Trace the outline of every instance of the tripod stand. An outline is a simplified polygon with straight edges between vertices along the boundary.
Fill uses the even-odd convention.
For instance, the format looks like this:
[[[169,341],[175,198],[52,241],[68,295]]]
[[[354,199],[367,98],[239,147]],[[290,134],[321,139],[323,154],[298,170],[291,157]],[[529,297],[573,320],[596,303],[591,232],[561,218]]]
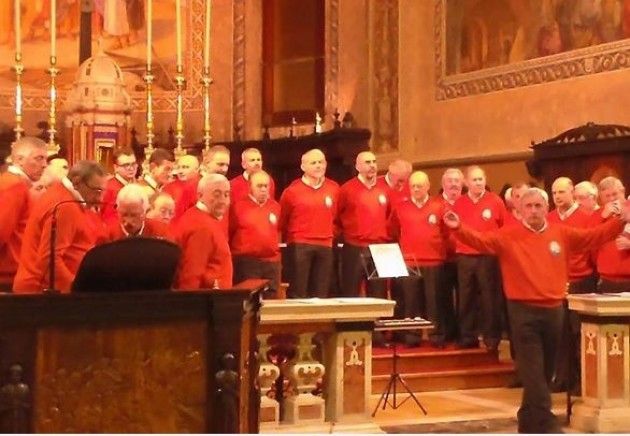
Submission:
[[[398,360],[399,356],[397,352],[397,344],[393,341],[390,346],[392,350],[392,371],[386,387],[381,395],[371,417],[374,417],[382,402],[382,408],[384,411],[388,404],[395,410],[404,404],[407,400],[412,399],[426,416],[427,412],[408,385],[401,376],[398,370]],[[401,382],[400,383],[409,396],[400,402],[397,402],[397,382]],[[395,327],[391,328],[381,327],[374,330],[407,330],[414,329],[414,327],[408,328],[401,327],[397,328]],[[415,327],[416,328],[427,328],[426,323],[421,326]],[[391,394],[392,401],[388,400]],[[392,323],[398,320],[391,320]],[[432,324],[428,323],[429,327]]]

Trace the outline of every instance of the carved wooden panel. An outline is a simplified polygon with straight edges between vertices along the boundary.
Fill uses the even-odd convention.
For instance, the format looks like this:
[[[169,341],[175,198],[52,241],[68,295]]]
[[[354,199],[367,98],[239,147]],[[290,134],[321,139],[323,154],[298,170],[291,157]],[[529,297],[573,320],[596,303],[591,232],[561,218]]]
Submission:
[[[620,329],[618,331],[607,332],[606,336],[607,344],[606,354],[608,375],[607,378],[607,399],[623,399],[625,387],[624,379],[625,367],[624,331]]]
[[[206,361],[207,324],[203,320],[131,327],[93,328],[54,327],[44,328],[38,332],[36,375],[37,391],[35,398],[35,431],[49,433],[86,433],[90,432],[109,433],[176,433],[187,432],[202,433],[206,431],[207,384]]]
[[[597,363],[598,357],[598,338],[597,325],[590,328],[585,328],[585,324],[582,324],[582,349],[585,380],[583,380],[584,387],[583,392],[586,397],[597,398],[598,396],[598,367]]]

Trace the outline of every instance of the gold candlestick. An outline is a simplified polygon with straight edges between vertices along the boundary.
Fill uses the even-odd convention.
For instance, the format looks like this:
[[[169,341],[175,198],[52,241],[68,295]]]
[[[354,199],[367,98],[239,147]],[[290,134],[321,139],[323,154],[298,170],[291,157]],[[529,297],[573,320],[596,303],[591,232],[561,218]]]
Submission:
[[[184,131],[183,108],[183,91],[185,84],[185,78],[183,72],[183,65],[177,65],[175,81],[176,81],[177,94],[176,135],[175,134],[176,142],[175,156],[178,157],[187,154],[183,147]]]
[[[149,160],[154,150],[153,142],[154,136],[154,129],[152,103],[152,85],[154,78],[152,71],[151,65],[147,64],[144,77],[144,80],[146,84],[146,139],[147,143],[144,151],[145,155],[145,159],[143,163],[143,170],[146,175],[149,171]]]
[[[210,76],[210,71],[209,67],[204,67],[202,73],[202,77],[200,80],[200,82],[203,87],[203,99],[204,121],[204,137],[203,135],[204,142],[204,146],[203,155],[204,157],[209,153],[212,136],[211,135],[210,112],[210,86],[213,82]]]
[[[50,75],[50,103],[48,124],[49,124],[48,132],[49,136],[48,149],[48,154],[51,155],[58,154],[60,149],[59,145],[56,142],[56,105],[57,99],[56,78],[59,73],[59,70],[56,66],[56,56],[52,55],[50,57],[50,66],[47,73]]]
[[[24,130],[22,126],[23,116],[22,107],[23,109],[22,84],[22,77],[24,70],[24,66],[22,62],[22,57],[20,52],[16,52],[15,57],[15,64],[13,68],[16,74],[16,83],[15,106],[15,126],[14,130],[15,134],[15,141],[19,140],[22,136]]]

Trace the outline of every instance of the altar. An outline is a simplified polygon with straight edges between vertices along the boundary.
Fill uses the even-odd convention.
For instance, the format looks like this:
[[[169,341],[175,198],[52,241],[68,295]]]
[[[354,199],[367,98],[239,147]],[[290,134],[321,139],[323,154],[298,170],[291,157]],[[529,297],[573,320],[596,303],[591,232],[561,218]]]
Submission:
[[[258,378],[261,391],[260,412],[260,431],[269,433],[288,432],[322,433],[352,431],[369,432],[382,432],[373,421],[369,409],[369,400],[372,393],[372,334],[375,319],[392,316],[395,303],[389,300],[370,298],[339,298],[315,299],[264,300],[261,308],[258,334],[260,363]]]
[[[613,432],[630,433],[630,292],[616,294],[584,294],[568,296],[569,309],[579,313],[581,324],[581,381],[582,397],[574,403],[570,426],[581,432],[594,432],[598,433]]]

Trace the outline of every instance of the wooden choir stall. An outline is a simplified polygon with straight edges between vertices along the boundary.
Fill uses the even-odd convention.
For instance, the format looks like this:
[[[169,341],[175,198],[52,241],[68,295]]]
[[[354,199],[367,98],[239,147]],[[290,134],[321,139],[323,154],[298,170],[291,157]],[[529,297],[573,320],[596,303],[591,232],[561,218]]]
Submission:
[[[256,331],[263,281],[249,281],[234,289],[184,292],[130,292],[18,295],[0,294],[0,432],[72,433],[258,433],[258,394],[255,381],[257,374]]]

